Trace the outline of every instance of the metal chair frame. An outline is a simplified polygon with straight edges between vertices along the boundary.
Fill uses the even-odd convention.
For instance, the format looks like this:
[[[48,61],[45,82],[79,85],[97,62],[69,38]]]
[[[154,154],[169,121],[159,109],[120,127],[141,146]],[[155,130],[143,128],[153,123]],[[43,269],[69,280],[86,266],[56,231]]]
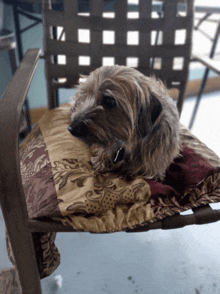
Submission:
[[[0,161],[1,168],[0,177],[0,202],[11,243],[22,288],[24,294],[41,294],[41,288],[32,235],[33,232],[77,232],[70,226],[61,224],[52,220],[44,221],[29,219],[26,206],[20,171],[19,154],[19,124],[23,105],[41,53],[39,49],[29,49],[0,100],[0,142],[1,146]],[[126,62],[125,49],[125,34],[122,30],[115,38],[119,42],[121,50],[111,49],[110,51],[100,44],[100,31],[93,33],[91,27],[92,22],[97,31],[99,27],[97,23],[101,20],[103,29],[117,28],[120,22],[120,29],[126,23],[126,19],[120,16],[119,10],[125,12],[124,1],[119,1],[115,19],[107,19],[107,25],[102,18],[101,1],[91,1],[91,18],[81,17],[77,14],[76,1],[64,0],[66,14],[64,19],[63,12],[51,11],[50,1],[44,0],[44,24],[45,34],[44,38],[45,46],[44,57],[46,61],[46,75],[48,82],[48,100],[49,108],[55,108],[56,101],[55,91],[61,87],[65,86],[69,87],[78,80],[79,73],[86,74],[101,64],[100,51],[97,57],[97,45],[108,53],[115,52],[116,63]],[[153,223],[149,223],[133,229],[128,228],[125,232],[141,232],[156,229],[172,229],[194,224],[203,224],[220,220],[220,210],[214,210],[208,205],[193,209],[193,215],[175,215]],[[164,18],[159,19],[156,27],[156,31],[160,30],[165,26],[163,45],[149,49],[153,57],[164,54],[168,54],[166,50],[180,53],[180,46],[175,48],[174,44],[169,45],[169,41],[174,40],[174,32],[170,23]],[[53,26],[66,26],[65,31],[67,43],[67,65],[55,64],[52,56],[62,54],[65,47],[62,41],[54,40],[51,33]],[[96,45],[78,44],[77,37],[70,24],[78,23],[82,24],[84,20],[87,28],[91,29],[91,38]],[[149,36],[149,24],[146,29],[147,22],[146,15],[150,17],[148,9],[151,0],[139,1],[143,6],[140,13],[142,26],[138,25],[136,20],[128,27],[132,30],[140,29],[142,36]],[[188,63],[190,59],[190,42],[185,54],[186,61],[184,67],[183,74],[177,71],[175,77],[179,77],[178,84],[172,84],[180,90],[184,90],[188,69]],[[149,65],[150,57],[145,50],[143,55],[135,46],[131,46],[128,53],[139,56],[142,61],[138,69],[147,74],[152,73],[152,68],[143,68],[144,63]],[[92,48],[95,57],[87,68],[76,65],[78,60],[77,50],[85,54]],[[172,86],[170,78],[173,74],[172,61],[165,58],[164,64],[167,66],[159,72],[155,70],[160,76],[166,72],[167,83]],[[168,0],[163,11],[169,13],[169,4],[172,8],[170,17],[176,18],[175,1]],[[181,23],[192,23],[192,1],[188,0],[188,14],[189,20],[179,19],[179,28]],[[184,94],[180,94],[178,103],[179,111],[181,110]],[[145,45],[151,46],[149,41],[141,38],[142,50]],[[64,84],[59,82],[60,77],[67,77]],[[74,46],[70,45],[69,37],[74,42]],[[56,23],[52,15],[55,12]],[[123,53],[121,60],[118,53]],[[71,14],[73,8],[76,14]],[[191,42],[191,36],[186,39]],[[156,23],[157,19],[152,21]]]

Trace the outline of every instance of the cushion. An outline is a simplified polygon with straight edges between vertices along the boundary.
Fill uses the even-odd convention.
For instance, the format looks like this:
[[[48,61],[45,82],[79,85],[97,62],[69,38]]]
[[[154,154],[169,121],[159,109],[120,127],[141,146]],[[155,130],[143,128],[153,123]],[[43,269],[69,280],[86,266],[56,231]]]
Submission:
[[[203,204],[220,201],[220,160],[217,155],[202,143],[185,128],[181,128],[182,151],[181,156],[177,158],[167,171],[165,179],[162,183],[147,179],[143,177],[138,177],[132,181],[128,182],[111,173],[97,174],[90,163],[90,150],[85,144],[69,133],[68,128],[70,121],[70,105],[67,104],[53,110],[46,112],[34,129],[21,145],[20,152],[20,162],[22,179],[29,217],[33,219],[45,217],[51,217],[71,225],[74,229],[93,232],[114,232],[155,221]]]

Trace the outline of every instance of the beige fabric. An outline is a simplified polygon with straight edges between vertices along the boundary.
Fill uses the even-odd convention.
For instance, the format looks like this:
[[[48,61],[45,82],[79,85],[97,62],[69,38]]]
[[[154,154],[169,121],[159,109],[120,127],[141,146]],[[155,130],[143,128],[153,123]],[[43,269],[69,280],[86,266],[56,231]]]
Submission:
[[[209,162],[209,164],[213,166],[216,170],[216,171],[220,172],[220,158],[210,149],[203,143],[194,135],[193,135],[191,131],[183,126],[181,126],[181,137],[182,143],[186,145],[190,148],[194,150],[197,154],[199,154],[205,159]]]
[[[219,201],[219,183],[220,175],[210,176],[201,185],[184,189],[180,198],[171,197],[168,192],[166,196],[166,185],[160,187],[160,183],[156,183],[159,187],[164,195],[151,197],[151,189],[147,180],[143,178],[138,178],[131,182],[127,182],[118,178],[111,174],[96,174],[92,168],[90,161],[90,152],[87,146],[68,132],[68,126],[70,123],[70,105],[67,104],[48,112],[39,123],[39,127],[42,133],[43,139],[46,145],[52,167],[52,171],[55,183],[55,187],[59,205],[59,209],[63,217],[58,219],[65,223],[69,224],[78,230],[94,232],[111,232],[118,231],[157,220],[181,211],[207,203]],[[208,170],[218,171],[220,164],[219,158],[186,129],[182,126],[182,142],[194,151],[196,151],[197,157],[202,156],[206,161],[208,166]],[[180,204],[185,196],[189,203]],[[200,157],[198,159],[198,166],[195,170],[200,169],[199,164]]]
[[[0,272],[0,293],[5,294],[22,294],[22,291],[18,275],[18,272],[15,266],[14,267],[7,269],[4,270]]]
[[[133,217],[133,211],[140,210],[139,217],[140,223],[145,219],[147,214],[150,219],[153,215],[149,210],[149,205],[143,206],[148,202],[151,195],[149,186],[144,179],[138,178],[133,181],[129,182],[118,178],[113,175],[109,174],[100,175],[95,173],[90,162],[90,152],[86,145],[76,138],[71,135],[68,130],[68,126],[70,123],[70,105],[66,105],[48,112],[41,120],[39,124],[49,155],[50,160],[52,163],[52,169],[55,181],[55,186],[60,210],[63,216],[74,214],[92,214],[99,215],[101,212],[110,210],[119,205],[117,209],[117,217],[119,222],[124,223],[122,227],[132,226],[136,223]],[[100,223],[100,231],[108,229],[110,231],[116,226],[112,224],[114,218],[110,217],[110,221],[105,223],[106,229]],[[92,218],[89,218],[88,228],[84,227],[85,230],[94,230]],[[80,216],[79,218],[79,228],[83,230],[83,224],[80,224]],[[126,213],[126,217],[122,216]]]

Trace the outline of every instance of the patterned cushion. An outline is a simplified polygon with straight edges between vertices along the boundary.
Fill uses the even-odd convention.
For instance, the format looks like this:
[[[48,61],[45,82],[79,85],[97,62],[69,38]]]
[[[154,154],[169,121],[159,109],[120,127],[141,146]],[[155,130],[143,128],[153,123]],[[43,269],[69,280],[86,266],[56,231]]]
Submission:
[[[22,178],[29,216],[30,218],[49,217],[55,217],[79,230],[97,232],[109,232],[118,231],[148,222],[154,221],[203,204],[220,201],[220,159],[186,129],[182,126],[182,149],[181,156],[172,164],[167,172],[165,181],[161,183],[139,177],[129,183],[113,174],[96,174],[90,163],[90,151],[87,146],[68,132],[68,127],[70,123],[70,105],[65,105],[46,113],[23,143],[20,149],[20,161]]]

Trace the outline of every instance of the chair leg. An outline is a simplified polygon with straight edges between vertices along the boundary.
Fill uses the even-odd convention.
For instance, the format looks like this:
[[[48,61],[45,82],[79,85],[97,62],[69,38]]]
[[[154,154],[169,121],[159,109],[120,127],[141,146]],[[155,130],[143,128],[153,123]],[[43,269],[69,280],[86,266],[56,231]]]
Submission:
[[[35,254],[33,241],[31,233],[25,225],[19,223],[19,227],[15,224],[9,223],[11,224],[7,224],[7,228],[10,241],[16,265],[23,294],[42,294],[40,281],[37,263]]]

